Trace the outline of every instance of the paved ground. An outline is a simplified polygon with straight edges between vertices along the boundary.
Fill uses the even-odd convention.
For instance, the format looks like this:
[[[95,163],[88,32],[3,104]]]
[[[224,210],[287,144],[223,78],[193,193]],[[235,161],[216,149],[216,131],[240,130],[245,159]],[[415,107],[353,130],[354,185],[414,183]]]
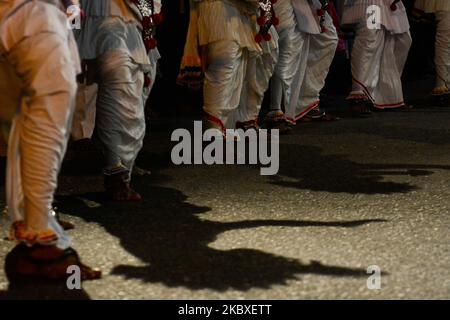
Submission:
[[[336,123],[299,125],[291,135],[282,137],[280,148],[281,166],[278,176],[261,177],[257,166],[175,166],[170,164],[169,128],[193,125],[187,118],[183,122],[164,119],[151,123],[146,146],[138,163],[154,170],[151,178],[135,178],[135,184],[146,200],[136,204],[113,204],[101,200],[102,183],[94,160],[84,164],[73,152],[68,156],[61,179],[57,205],[67,219],[76,224],[76,230],[70,231],[74,244],[88,264],[100,266],[106,274],[102,280],[85,284],[82,291],[70,292],[49,288],[8,289],[4,273],[0,271],[0,298],[29,297],[48,297],[107,299],[192,299],[241,298],[245,299],[386,298],[450,298],[450,109],[428,107],[408,112],[377,113],[372,119],[344,119]],[[367,277],[366,270],[369,265],[378,265],[383,273],[381,290],[369,290],[366,285]],[[0,241],[0,256],[4,257],[13,243]],[[92,206],[86,199],[94,200],[102,206]],[[2,218],[1,223],[6,232],[6,221]]]

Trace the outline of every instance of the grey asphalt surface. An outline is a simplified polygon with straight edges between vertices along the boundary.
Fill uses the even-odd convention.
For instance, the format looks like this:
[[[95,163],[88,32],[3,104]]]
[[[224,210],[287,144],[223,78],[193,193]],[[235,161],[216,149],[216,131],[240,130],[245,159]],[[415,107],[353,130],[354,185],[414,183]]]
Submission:
[[[376,113],[371,119],[346,118],[334,123],[299,124],[291,135],[280,137],[280,172],[275,176],[260,176],[258,166],[209,166],[203,165],[175,166],[170,163],[170,134],[172,129],[193,125],[191,120],[159,119],[150,121],[146,144],[138,163],[152,170],[152,176],[134,178],[134,186],[144,197],[144,202],[129,204],[102,201],[102,182],[95,152],[87,162],[81,153],[70,151],[61,176],[56,205],[64,213],[63,217],[77,225],[70,233],[74,246],[87,264],[102,267],[104,279],[84,283],[83,290],[67,291],[51,287],[9,288],[4,273],[0,270],[0,299],[18,298],[117,299],[427,299],[450,299],[450,108],[429,107],[405,112]],[[378,265],[382,272],[381,290],[367,289],[367,268],[371,265]],[[0,259],[14,246],[10,241],[0,241]],[[2,217],[0,221],[5,235],[8,222]]]

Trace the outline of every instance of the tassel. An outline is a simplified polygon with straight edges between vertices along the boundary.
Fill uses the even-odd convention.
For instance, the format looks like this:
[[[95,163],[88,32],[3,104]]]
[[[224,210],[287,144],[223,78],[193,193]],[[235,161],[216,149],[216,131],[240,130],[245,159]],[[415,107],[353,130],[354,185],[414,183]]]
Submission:
[[[151,84],[151,80],[149,76],[147,75],[149,74],[145,74],[144,77],[144,86],[145,88],[149,88]]]
[[[269,32],[272,25],[276,27],[279,23],[279,19],[276,15],[273,6],[278,0],[259,0],[260,11],[260,15],[257,20],[257,23],[260,27],[258,34],[255,37],[255,42],[260,43],[263,41],[270,41],[272,38]]]
[[[319,18],[319,21],[321,33],[324,33],[328,31],[328,30],[325,25],[325,13],[328,11],[329,7],[329,0],[320,0],[322,6],[321,9],[317,10],[317,14]]]
[[[395,2],[394,0],[390,6],[391,11],[396,11],[398,9],[397,4],[397,3],[401,1],[399,0],[395,0]]]
[[[131,0],[132,3],[136,5],[140,12],[142,16],[143,38],[144,44],[146,48],[147,52],[157,47],[157,40],[154,38],[155,28],[162,23],[164,19],[162,14],[155,12],[154,0]]]

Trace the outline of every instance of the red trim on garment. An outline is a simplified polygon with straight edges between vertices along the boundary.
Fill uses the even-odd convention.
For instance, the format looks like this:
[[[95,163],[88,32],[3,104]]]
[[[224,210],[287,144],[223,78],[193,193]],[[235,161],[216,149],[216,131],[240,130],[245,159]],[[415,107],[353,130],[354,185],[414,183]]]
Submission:
[[[370,93],[364,84],[356,79],[357,78],[352,77],[352,80],[361,86],[362,86],[363,90],[371,101],[374,102],[374,100]]]
[[[375,103],[375,99],[374,99],[365,85],[361,82],[356,79],[357,78],[352,77],[353,81],[362,86],[363,90],[376,108],[381,109],[392,108],[396,108],[401,107],[405,105],[404,101],[395,103],[393,104],[379,104]]]
[[[396,104],[384,104],[380,105],[378,104],[374,104],[375,107],[378,108],[382,109],[395,108],[401,107],[405,105],[404,101]]]
[[[320,104],[320,100],[317,101],[313,103],[309,106],[303,111],[297,115],[293,118],[286,116],[286,120],[292,124],[295,125],[297,120],[298,121],[303,117],[310,111],[316,107]]]
[[[302,112],[295,117],[295,121],[297,121],[307,114],[310,111],[316,107],[320,104],[320,100],[317,101],[313,103],[309,106],[308,105],[307,109]]]
[[[296,124],[295,120],[292,118],[286,116],[286,120],[290,123],[294,125]]]
[[[218,118],[214,116],[213,116],[205,111],[202,112],[204,112],[204,116],[207,120],[212,122],[220,126],[223,135],[226,132],[225,127],[222,121]]]

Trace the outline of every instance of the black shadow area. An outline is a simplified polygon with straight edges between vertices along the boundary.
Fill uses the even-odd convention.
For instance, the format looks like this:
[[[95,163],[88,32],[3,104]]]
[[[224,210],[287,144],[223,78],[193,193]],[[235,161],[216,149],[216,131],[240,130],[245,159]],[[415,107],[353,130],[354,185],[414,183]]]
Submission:
[[[187,197],[178,190],[157,186],[142,186],[136,180],[139,192],[143,195],[145,200],[139,203],[127,204],[103,202],[99,194],[87,194],[78,196],[103,203],[101,207],[89,209],[74,197],[59,198],[59,206],[65,213],[74,214],[90,222],[97,222],[109,233],[119,239],[123,248],[147,264],[142,266],[117,265],[112,273],[127,278],[133,278],[152,283],[161,283],[170,287],[184,287],[195,290],[208,289],[223,291],[228,289],[247,290],[254,288],[268,288],[274,285],[286,284],[288,280],[296,279],[303,274],[313,274],[337,277],[367,277],[366,270],[339,266],[327,265],[316,262],[305,264],[298,260],[253,249],[241,248],[222,250],[214,249],[208,245],[220,234],[226,231],[241,229],[248,229],[267,226],[277,226],[281,228],[308,227],[329,227],[352,228],[385,220],[335,221],[260,220],[232,222],[228,223],[204,220],[199,217],[200,213],[208,212],[211,208],[197,206],[186,201]]]
[[[407,164],[388,164],[358,163],[347,159],[341,155],[324,155],[322,149],[317,147],[283,144],[280,147],[280,168],[278,174],[270,178],[270,183],[284,187],[335,193],[364,194],[370,195],[377,194],[383,194],[406,193],[418,189],[417,186],[404,182],[389,181],[386,177],[391,176],[410,176],[415,177],[432,175],[435,169],[450,170],[450,166],[419,165]]]

